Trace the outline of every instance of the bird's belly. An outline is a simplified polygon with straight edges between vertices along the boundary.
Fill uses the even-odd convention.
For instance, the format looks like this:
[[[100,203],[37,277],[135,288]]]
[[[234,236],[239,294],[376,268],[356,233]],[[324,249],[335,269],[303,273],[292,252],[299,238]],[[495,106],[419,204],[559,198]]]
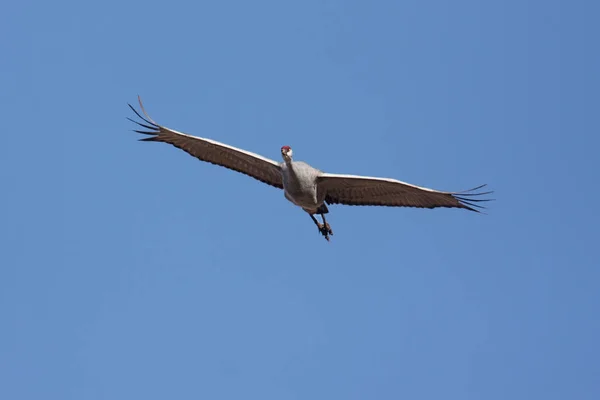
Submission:
[[[298,206],[308,210],[312,210],[318,208],[316,196],[316,191],[296,190],[285,188],[284,193],[285,196],[289,201]]]

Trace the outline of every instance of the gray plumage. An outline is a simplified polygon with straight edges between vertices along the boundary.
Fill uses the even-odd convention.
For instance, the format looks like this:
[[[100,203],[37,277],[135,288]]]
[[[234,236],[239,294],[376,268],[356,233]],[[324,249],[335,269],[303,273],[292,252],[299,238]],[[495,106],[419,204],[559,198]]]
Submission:
[[[448,192],[438,191],[405,183],[394,179],[325,173],[301,161],[293,161],[292,150],[289,146],[283,146],[280,151],[284,162],[277,162],[266,157],[209,139],[192,136],[165,127],[154,122],[146,112],[140,98],[138,97],[143,116],[130,105],[129,106],[143,122],[128,119],[146,129],[134,131],[150,136],[141,140],[167,143],[183,150],[198,159],[242,173],[267,184],[284,190],[285,197],[294,204],[304,209],[311,217],[327,241],[332,231],[323,214],[328,213],[327,204],[402,207],[435,208],[440,207],[461,208],[478,212],[479,202],[490,200],[476,197],[493,192],[475,192],[485,185],[463,192]],[[323,220],[321,225],[313,214],[320,214]]]
[[[290,161],[281,163],[281,170],[284,186],[284,195],[290,201],[310,213],[316,213],[318,208],[323,204],[324,198],[324,193],[319,193],[318,190],[317,180],[322,172],[301,161],[292,161],[290,156]]]

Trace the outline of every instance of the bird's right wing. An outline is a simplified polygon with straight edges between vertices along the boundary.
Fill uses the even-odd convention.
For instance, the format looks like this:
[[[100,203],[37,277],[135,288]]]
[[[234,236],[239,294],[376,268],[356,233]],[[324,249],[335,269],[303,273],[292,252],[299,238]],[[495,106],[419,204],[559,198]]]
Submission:
[[[242,173],[272,186],[282,189],[283,185],[281,169],[278,163],[265,157],[212,140],[188,135],[162,126],[153,121],[145,111],[141,99],[137,96],[140,106],[145,118],[129,104],[129,106],[144,123],[127,118],[131,121],[149,130],[135,130],[135,132],[151,136],[140,140],[145,141],[165,142],[183,150],[198,159]]]

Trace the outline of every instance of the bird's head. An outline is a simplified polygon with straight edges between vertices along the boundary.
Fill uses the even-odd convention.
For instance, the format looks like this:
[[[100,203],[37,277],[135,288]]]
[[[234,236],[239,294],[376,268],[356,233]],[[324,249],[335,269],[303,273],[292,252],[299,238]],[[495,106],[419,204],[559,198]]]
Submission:
[[[291,160],[293,153],[291,147],[286,145],[281,148],[281,153],[284,160],[284,161],[288,161]]]

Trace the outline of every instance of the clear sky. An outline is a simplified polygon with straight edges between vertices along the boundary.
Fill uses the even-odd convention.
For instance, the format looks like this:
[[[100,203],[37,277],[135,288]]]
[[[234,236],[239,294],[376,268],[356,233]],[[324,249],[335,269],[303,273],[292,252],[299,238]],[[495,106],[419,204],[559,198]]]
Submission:
[[[600,232],[598,228],[600,69],[598,1],[422,1],[274,0],[193,2],[108,0],[100,2],[63,1],[5,2],[0,17],[0,104],[3,138],[0,151],[0,399],[276,399],[486,399],[600,399]],[[329,219],[335,234],[327,244],[306,214],[285,200],[281,191],[239,174],[201,162],[168,145],[139,142],[127,117],[139,93],[154,120],[181,131],[218,140],[279,160],[280,146],[292,145],[295,157],[328,172],[390,177],[441,190],[463,190],[487,182],[495,193],[487,215],[448,209],[432,210],[330,206]]]

